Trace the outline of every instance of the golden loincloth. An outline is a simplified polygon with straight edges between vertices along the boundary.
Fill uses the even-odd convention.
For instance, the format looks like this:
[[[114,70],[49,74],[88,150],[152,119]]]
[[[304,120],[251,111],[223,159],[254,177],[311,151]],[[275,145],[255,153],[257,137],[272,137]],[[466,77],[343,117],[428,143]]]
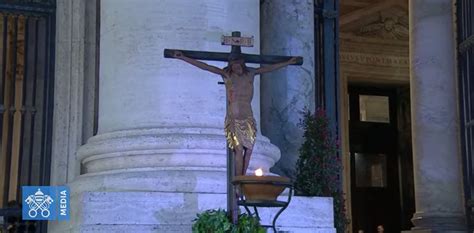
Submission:
[[[249,117],[245,119],[241,120],[237,119],[234,119],[230,117],[226,117],[225,122],[225,133],[227,140],[229,148],[234,149],[235,146],[241,145],[249,149],[253,149],[256,137],[256,123],[254,117]]]

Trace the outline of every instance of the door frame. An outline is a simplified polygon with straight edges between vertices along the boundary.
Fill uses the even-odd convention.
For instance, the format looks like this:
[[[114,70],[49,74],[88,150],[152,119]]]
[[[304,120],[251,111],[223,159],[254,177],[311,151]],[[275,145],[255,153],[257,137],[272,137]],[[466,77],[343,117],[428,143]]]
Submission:
[[[351,95],[355,92],[357,96],[361,95],[384,96],[389,97],[389,115],[390,123],[369,122],[360,122],[360,102],[355,100],[359,105],[355,108],[349,108],[348,117],[361,126],[370,124],[374,125],[378,125],[377,128],[389,134],[392,140],[391,147],[387,148],[385,152],[371,149],[366,153],[373,154],[382,153],[386,155],[387,186],[383,188],[373,187],[362,187],[357,189],[362,192],[367,192],[371,191],[376,192],[384,192],[390,194],[392,194],[398,204],[396,209],[399,213],[396,218],[402,228],[402,212],[401,193],[402,191],[400,186],[401,182],[401,170],[399,162],[398,143],[398,122],[397,105],[398,101],[397,97],[397,86],[386,86],[374,84],[361,84],[353,83],[348,86],[348,91],[349,101],[351,101]],[[349,166],[348,164],[349,177],[351,185],[348,187],[351,193],[351,195],[355,195],[357,187],[353,187],[356,177],[354,176],[355,168],[354,160],[352,158],[355,153],[362,152],[357,150],[350,151],[350,134],[351,122],[347,121],[349,129],[347,135],[349,138],[347,142],[349,147],[348,154]],[[352,201],[354,197],[352,196],[349,205],[354,208]],[[352,214],[353,210],[350,217],[354,223],[354,220]],[[352,103],[348,102],[348,106]],[[368,148],[364,148],[366,151]],[[393,166],[395,163],[396,167]]]
[[[385,85],[403,87],[409,87],[409,78],[404,81],[394,80],[390,75],[381,75],[379,78],[369,81],[365,79],[360,79],[360,73],[354,72],[350,69],[346,69],[344,65],[340,65],[340,81],[339,85],[340,89],[339,95],[340,105],[338,115],[339,113],[340,125],[340,146],[342,163],[343,167],[342,176],[343,191],[345,194],[345,198],[346,214],[350,221],[347,227],[352,233],[352,199],[351,184],[352,186],[351,177],[351,166],[350,162],[349,137],[349,102],[348,87],[353,84],[379,85]]]

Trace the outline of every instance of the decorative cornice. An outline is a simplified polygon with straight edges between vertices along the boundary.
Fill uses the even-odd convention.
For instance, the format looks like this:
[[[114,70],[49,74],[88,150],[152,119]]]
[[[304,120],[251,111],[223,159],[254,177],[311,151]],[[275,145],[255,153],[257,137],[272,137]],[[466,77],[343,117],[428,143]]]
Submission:
[[[355,34],[361,36],[376,37],[378,38],[389,39],[408,40],[409,36],[408,22],[407,15],[387,15],[383,13],[385,12],[380,12],[379,19],[375,22],[360,27],[358,32]]]
[[[341,63],[347,63],[365,65],[385,66],[388,67],[401,67],[405,68],[409,67],[409,58],[407,57],[393,56],[389,56],[370,54],[359,53],[341,52],[339,56]]]
[[[346,27],[341,28],[342,32],[346,32],[358,37],[383,39],[387,40],[391,40],[408,41],[409,36],[408,21],[408,11],[400,7],[394,6],[388,9],[382,9],[379,11],[374,13],[369,16],[352,23]]]
[[[409,40],[384,39],[378,38],[366,37],[358,36],[354,34],[345,32],[341,32],[339,35],[342,43],[350,42],[366,44],[371,45],[375,44],[387,46],[394,46],[398,47],[402,46],[408,46],[409,44]]]

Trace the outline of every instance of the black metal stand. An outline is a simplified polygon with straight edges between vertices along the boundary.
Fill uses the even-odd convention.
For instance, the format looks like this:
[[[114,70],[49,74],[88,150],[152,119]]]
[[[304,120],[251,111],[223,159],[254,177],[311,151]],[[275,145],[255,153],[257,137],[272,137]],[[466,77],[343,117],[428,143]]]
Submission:
[[[263,227],[268,228],[272,228],[275,233],[277,232],[276,227],[276,221],[281,214],[288,206],[291,200],[293,193],[293,184],[290,182],[265,181],[233,181],[232,183],[233,185],[252,184],[273,185],[278,186],[282,186],[289,189],[289,192],[287,201],[282,201],[274,200],[276,201],[256,200],[246,200],[243,195],[242,195],[237,203],[238,206],[243,206],[246,210],[249,215],[255,215],[260,220],[257,207],[272,208],[280,208],[280,209],[275,216],[272,221],[272,225],[260,225]],[[253,207],[254,213],[250,211],[249,207]]]

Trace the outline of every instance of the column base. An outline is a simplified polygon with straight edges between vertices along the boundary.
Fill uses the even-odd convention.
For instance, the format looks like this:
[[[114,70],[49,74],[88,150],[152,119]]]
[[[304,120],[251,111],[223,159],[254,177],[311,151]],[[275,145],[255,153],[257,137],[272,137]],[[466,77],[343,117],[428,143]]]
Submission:
[[[432,215],[421,212],[418,212],[413,215],[412,221],[415,226],[412,230],[406,232],[423,233],[459,233],[463,233],[467,232],[465,217],[463,214],[452,214]]]
[[[426,230],[413,230],[403,231],[400,233],[432,233],[432,231],[430,230],[424,229]]]
[[[469,231],[465,230],[459,231],[455,230],[453,231],[447,230],[449,231],[441,230],[437,230],[425,229],[421,229],[415,230],[417,229],[411,229],[413,230],[406,231],[402,231],[402,233],[439,233],[465,233]]]
[[[81,175],[75,178],[74,182],[79,184],[77,191],[131,191],[194,192],[224,193],[226,189],[226,142],[223,129],[207,128],[175,128],[157,128],[128,130],[105,133],[94,136],[78,150],[78,158],[81,162]],[[248,171],[249,173],[260,167],[266,173],[280,157],[280,150],[266,138],[260,135],[257,139]]]

